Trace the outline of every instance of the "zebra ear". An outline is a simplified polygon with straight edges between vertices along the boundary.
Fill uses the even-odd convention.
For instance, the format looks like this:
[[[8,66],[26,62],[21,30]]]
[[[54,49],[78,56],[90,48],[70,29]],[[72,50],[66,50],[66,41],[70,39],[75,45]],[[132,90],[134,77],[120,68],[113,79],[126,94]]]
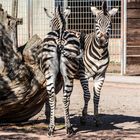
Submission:
[[[114,8],[110,10],[109,13],[112,17],[113,16],[118,12],[118,8]]]
[[[67,7],[64,11],[64,17],[66,18],[71,14],[71,10],[70,7]]]
[[[97,15],[99,12],[99,11],[96,7],[92,6],[91,5],[91,10],[93,14],[93,15]]]
[[[51,19],[53,17],[49,14],[51,13],[48,13],[48,10],[44,7],[44,11],[49,18]]]

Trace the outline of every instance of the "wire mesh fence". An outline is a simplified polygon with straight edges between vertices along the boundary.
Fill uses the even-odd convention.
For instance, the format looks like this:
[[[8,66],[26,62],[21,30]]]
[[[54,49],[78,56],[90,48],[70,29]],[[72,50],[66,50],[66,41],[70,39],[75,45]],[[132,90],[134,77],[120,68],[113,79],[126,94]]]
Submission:
[[[46,33],[50,31],[51,30],[50,25],[50,20],[46,15],[44,11],[44,8],[47,8],[50,13],[52,12],[53,14],[54,8],[54,2],[51,0],[32,0],[31,10],[33,11],[31,17],[33,17],[32,22],[33,20],[32,25],[33,29],[32,34],[38,34],[42,39],[46,34]]]
[[[18,26],[18,44],[21,45],[25,43],[28,39],[28,17],[27,19],[28,15],[28,10],[27,3],[28,5],[28,0],[19,0],[18,3],[18,16],[19,18],[23,18],[23,24]],[[2,4],[4,11],[5,9],[8,13],[9,14],[11,15],[12,13],[12,0],[0,0],[1,5]]]
[[[48,9],[48,12],[53,13],[56,6],[61,5],[63,11],[67,6],[71,6],[71,14],[67,21],[67,28],[70,29],[78,31],[88,33],[94,32],[94,26],[95,18],[92,14],[90,8],[91,4],[95,6],[99,9],[101,9],[101,4],[102,0],[51,0],[18,0],[18,16],[19,18],[23,18],[23,25],[19,25],[18,28],[18,37],[19,45],[26,43],[26,42],[32,35],[37,34],[42,38],[51,30],[50,25],[50,19],[46,16],[44,11],[44,7]],[[120,63],[121,61],[121,49],[122,45],[121,32],[121,24],[122,24],[121,20],[121,16],[122,0],[107,0],[108,10],[109,10],[114,7],[118,7],[119,8],[119,12],[113,17],[112,18],[112,31],[110,39],[109,49],[110,55],[110,59],[111,63]],[[12,8],[11,10],[12,4],[12,0],[11,1],[7,0],[0,0],[0,3],[2,3],[4,9],[8,11],[9,14],[11,14]]]
[[[94,32],[94,28],[95,18],[92,14],[90,8],[91,5],[95,6],[99,9],[101,9],[102,1],[103,0],[93,0],[95,1],[87,0],[76,0],[78,1],[72,0],[65,0],[65,2],[61,0],[55,0],[55,6],[61,5],[61,6],[65,8],[65,7],[70,6],[71,8],[71,14],[69,18],[68,19],[68,29],[76,30],[76,31],[88,33]],[[112,32],[111,34],[109,47],[110,57],[111,63],[119,63],[121,62],[120,55],[122,43],[121,38],[121,0],[109,0],[107,1],[108,9],[109,11],[111,8],[118,7],[119,9],[119,11],[116,16],[112,17]]]

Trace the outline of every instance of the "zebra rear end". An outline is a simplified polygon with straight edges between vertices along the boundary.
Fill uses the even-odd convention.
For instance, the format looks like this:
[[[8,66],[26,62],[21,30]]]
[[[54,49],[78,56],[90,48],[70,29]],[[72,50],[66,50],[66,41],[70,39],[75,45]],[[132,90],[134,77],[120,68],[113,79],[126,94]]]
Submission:
[[[80,54],[80,45],[79,41],[75,35],[67,31],[64,31],[62,35],[62,39],[60,39],[60,32],[61,31],[58,30],[50,32],[48,34],[41,45],[41,48],[39,56],[40,67],[42,70],[46,79],[46,89],[49,97],[50,111],[50,121],[49,130],[48,134],[51,135],[53,134],[55,127],[55,118],[54,120],[55,112],[55,100],[56,92],[55,94],[56,88],[56,80],[58,80],[62,83],[64,80],[63,89],[63,100],[64,104],[65,120],[65,124],[68,135],[69,134],[73,133],[73,129],[72,129],[69,116],[69,112],[70,96],[72,92],[73,88],[73,80],[77,71],[78,71],[79,65],[79,61],[76,57]],[[63,79],[57,79],[57,74],[61,74]]]

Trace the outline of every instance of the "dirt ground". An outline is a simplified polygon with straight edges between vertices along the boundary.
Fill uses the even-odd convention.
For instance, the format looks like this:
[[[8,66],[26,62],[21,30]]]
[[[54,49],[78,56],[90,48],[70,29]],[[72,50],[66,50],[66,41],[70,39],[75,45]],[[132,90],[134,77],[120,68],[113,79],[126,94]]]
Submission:
[[[71,117],[71,121],[76,132],[76,134],[70,137],[67,136],[64,128],[63,109],[62,96],[62,92],[57,95],[56,124],[56,130],[53,137],[48,138],[47,133],[47,129],[48,125],[45,121],[44,109],[43,107],[42,111],[27,122],[15,124],[0,124],[0,140],[140,140],[140,85],[128,84],[111,83],[105,82],[104,86],[101,93],[100,105],[99,110],[101,115],[100,116],[103,123],[100,127],[96,127],[94,123],[93,110],[93,106],[92,102],[93,94],[91,94],[91,98],[88,111],[87,122],[85,126],[81,126],[80,121],[81,112],[83,105],[83,97],[82,90],[80,86],[79,81],[75,81],[74,86],[74,90],[71,97],[70,111]],[[90,81],[90,89],[92,92],[92,81]]]

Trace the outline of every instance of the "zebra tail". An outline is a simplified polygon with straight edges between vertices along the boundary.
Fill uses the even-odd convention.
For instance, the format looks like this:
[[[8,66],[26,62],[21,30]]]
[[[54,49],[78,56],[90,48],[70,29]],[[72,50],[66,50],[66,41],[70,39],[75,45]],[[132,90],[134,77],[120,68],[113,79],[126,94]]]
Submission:
[[[57,94],[62,88],[64,83],[63,78],[61,73],[59,72],[56,79],[55,86],[55,93]]]
[[[84,48],[85,44],[85,38],[86,34],[83,32],[81,32],[80,36],[80,40],[81,48],[82,50],[86,49]]]

